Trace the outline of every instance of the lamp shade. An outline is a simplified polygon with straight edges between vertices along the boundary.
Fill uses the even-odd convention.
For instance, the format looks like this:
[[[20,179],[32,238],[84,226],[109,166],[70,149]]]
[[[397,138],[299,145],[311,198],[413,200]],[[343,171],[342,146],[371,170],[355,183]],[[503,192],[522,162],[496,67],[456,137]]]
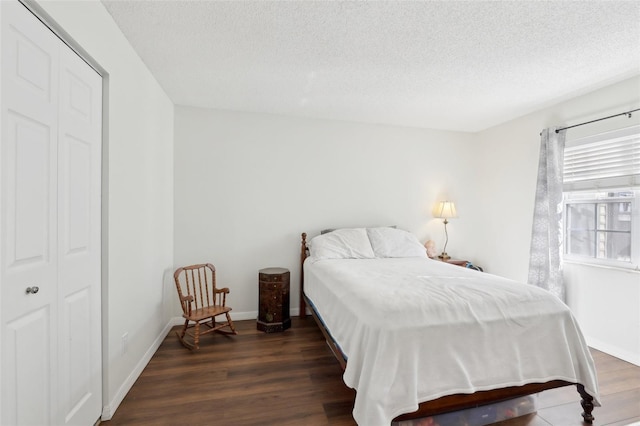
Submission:
[[[457,218],[457,213],[456,208],[454,202],[450,201],[440,201],[437,205],[434,211],[434,218],[441,218],[445,219],[452,218]]]

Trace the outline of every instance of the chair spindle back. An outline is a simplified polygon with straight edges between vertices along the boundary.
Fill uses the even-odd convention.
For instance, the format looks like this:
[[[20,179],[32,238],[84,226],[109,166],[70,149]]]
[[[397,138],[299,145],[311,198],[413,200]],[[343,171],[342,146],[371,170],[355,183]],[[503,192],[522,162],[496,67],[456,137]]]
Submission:
[[[182,267],[175,271],[174,278],[178,293],[182,302],[183,313],[188,314],[193,310],[217,304],[215,293],[216,285],[215,268],[211,263]],[[184,296],[193,296],[191,301],[185,299]]]

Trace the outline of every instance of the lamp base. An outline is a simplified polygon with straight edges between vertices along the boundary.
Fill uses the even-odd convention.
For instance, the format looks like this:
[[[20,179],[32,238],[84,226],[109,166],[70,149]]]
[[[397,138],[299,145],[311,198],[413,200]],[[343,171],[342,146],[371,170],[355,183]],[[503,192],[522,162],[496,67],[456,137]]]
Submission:
[[[442,260],[448,260],[452,258],[445,252],[441,253],[443,254],[438,255],[438,258]]]

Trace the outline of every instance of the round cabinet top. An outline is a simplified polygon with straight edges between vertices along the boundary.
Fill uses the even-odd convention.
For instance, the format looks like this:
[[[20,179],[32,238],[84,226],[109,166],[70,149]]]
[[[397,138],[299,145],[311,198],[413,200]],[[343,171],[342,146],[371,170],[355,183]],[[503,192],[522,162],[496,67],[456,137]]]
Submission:
[[[289,272],[289,270],[285,268],[277,267],[270,267],[259,270],[260,275],[261,274],[271,275],[274,274],[284,274]]]

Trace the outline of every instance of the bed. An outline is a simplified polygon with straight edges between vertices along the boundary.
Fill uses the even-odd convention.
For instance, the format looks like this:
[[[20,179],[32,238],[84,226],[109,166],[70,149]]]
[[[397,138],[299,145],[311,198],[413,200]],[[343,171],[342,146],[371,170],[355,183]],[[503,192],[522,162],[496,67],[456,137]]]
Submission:
[[[308,241],[304,232],[301,243],[300,316],[304,317],[308,306],[344,371],[343,378],[346,385],[356,390],[353,415],[359,425],[388,425],[392,422],[434,415],[496,402],[564,386],[575,386],[581,398],[584,422],[593,423],[593,408],[600,405],[594,363],[580,330],[569,308],[545,290],[492,275],[427,258],[424,248],[411,233],[390,227],[341,229],[319,235]]]

